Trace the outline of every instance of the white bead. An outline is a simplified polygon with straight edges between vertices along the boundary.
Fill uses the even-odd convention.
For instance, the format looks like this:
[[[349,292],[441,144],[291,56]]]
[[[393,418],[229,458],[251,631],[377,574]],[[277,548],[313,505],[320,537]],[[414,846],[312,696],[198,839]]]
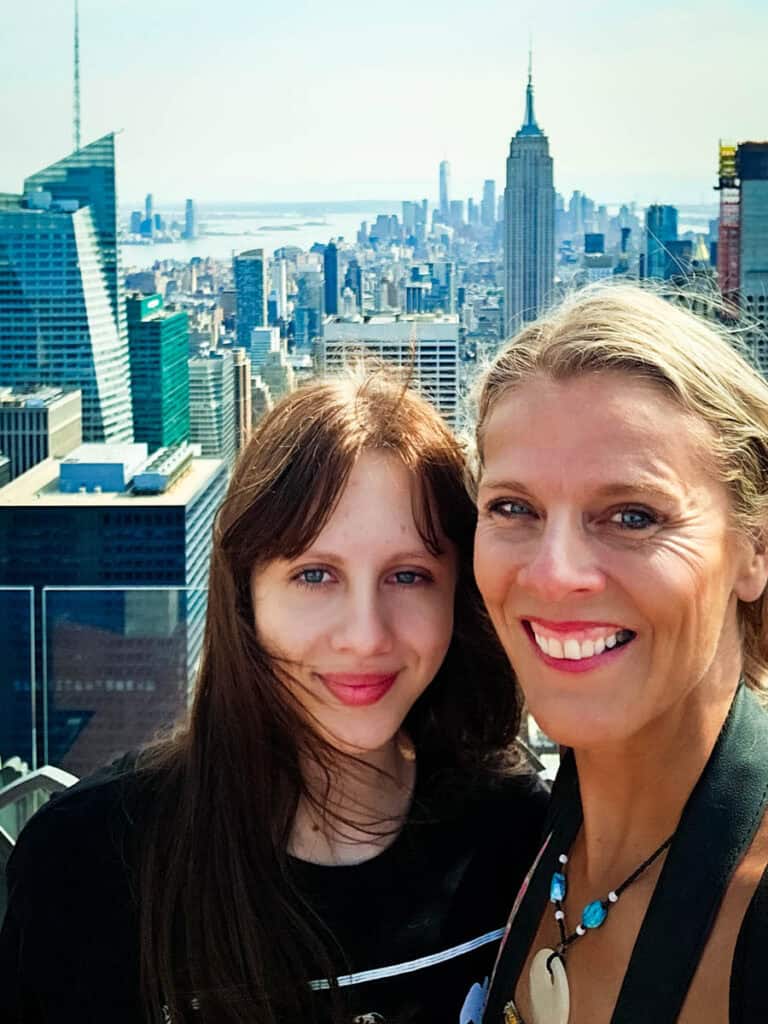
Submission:
[[[559,856],[559,862],[564,865],[568,862],[568,858],[566,854],[562,854],[560,855]]]
[[[608,895],[608,901],[611,903],[616,903],[619,898],[615,891],[611,891]]]
[[[563,911],[561,910],[557,910],[555,914],[555,919],[559,921],[564,919],[565,916]]]
[[[582,936],[586,934],[586,929],[583,925],[579,924],[576,928],[576,934],[580,936]]]

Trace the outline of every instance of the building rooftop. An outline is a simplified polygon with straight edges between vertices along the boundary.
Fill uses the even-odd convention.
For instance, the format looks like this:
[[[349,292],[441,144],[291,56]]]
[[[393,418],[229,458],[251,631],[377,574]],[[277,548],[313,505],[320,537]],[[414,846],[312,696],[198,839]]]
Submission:
[[[434,323],[453,324],[459,324],[459,318],[457,314],[434,313],[375,313],[362,316],[358,314],[348,317],[341,315],[330,316],[326,319],[326,323],[339,324],[359,324],[380,325],[398,323],[421,323],[430,324]]]
[[[78,392],[74,390],[65,390],[60,388],[44,386],[16,390],[8,386],[0,387],[0,408],[40,408],[49,407],[64,399],[69,399]]]
[[[222,464],[222,459],[192,459],[188,471],[181,476],[162,494],[144,495],[135,495],[129,492],[84,493],[63,493],[59,488],[59,475],[61,460],[48,458],[4,487],[0,493],[0,507],[106,507],[115,508],[147,506],[184,506],[191,502],[195,496]]]

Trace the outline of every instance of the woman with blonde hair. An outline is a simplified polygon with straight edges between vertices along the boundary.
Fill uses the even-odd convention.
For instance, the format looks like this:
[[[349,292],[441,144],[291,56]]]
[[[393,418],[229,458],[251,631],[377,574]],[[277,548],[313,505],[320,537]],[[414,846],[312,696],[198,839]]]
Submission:
[[[523,331],[500,352],[481,384],[477,430],[479,465],[475,570],[479,588],[535,719],[549,736],[567,749],[556,784],[548,836],[513,912],[485,1010],[484,1024],[695,1024],[754,1024],[768,1020],[768,993],[763,966],[768,940],[768,712],[768,613],[765,590],[768,573],[768,386],[713,325],[647,291],[627,285],[586,291]]]
[[[504,920],[503,896],[513,894],[537,846],[547,794],[514,753],[520,702],[511,672],[491,628],[471,575],[475,509],[464,488],[464,453],[434,408],[380,372],[368,378],[316,381],[286,398],[260,422],[237,466],[215,525],[203,656],[190,717],[175,734],[122,765],[79,785],[45,807],[23,831],[9,866],[9,908],[0,940],[0,1018],[3,1022],[285,1024],[312,1021],[440,1024],[476,1020]]]

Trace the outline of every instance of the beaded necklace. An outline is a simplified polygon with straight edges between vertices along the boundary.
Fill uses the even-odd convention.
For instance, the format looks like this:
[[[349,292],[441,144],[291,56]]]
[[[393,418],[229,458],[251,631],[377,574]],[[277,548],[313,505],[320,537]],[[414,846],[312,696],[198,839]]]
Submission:
[[[568,933],[563,903],[567,892],[567,879],[565,869],[569,859],[566,854],[559,855],[560,870],[554,872],[550,886],[550,901],[555,907],[555,917],[561,939],[555,949],[544,948],[535,954],[530,967],[529,986],[532,1014],[532,1024],[567,1024],[570,1011],[570,993],[565,967],[565,958],[568,948],[589,930],[598,928],[605,922],[609,910],[627,889],[669,848],[675,834],[668,837],[652,854],[615,889],[610,891],[605,899],[592,901],[583,908],[580,922],[572,932]]]

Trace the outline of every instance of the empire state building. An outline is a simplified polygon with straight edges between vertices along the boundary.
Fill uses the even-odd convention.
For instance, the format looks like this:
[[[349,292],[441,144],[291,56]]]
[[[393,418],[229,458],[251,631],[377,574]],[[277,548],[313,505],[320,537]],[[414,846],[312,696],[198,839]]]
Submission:
[[[554,272],[554,226],[555,194],[553,184],[553,160],[549,153],[549,141],[535,120],[532,73],[529,60],[525,121],[511,141],[506,167],[504,256],[505,260],[504,316],[505,336],[510,337],[527,322],[534,320],[545,308],[551,297]]]

